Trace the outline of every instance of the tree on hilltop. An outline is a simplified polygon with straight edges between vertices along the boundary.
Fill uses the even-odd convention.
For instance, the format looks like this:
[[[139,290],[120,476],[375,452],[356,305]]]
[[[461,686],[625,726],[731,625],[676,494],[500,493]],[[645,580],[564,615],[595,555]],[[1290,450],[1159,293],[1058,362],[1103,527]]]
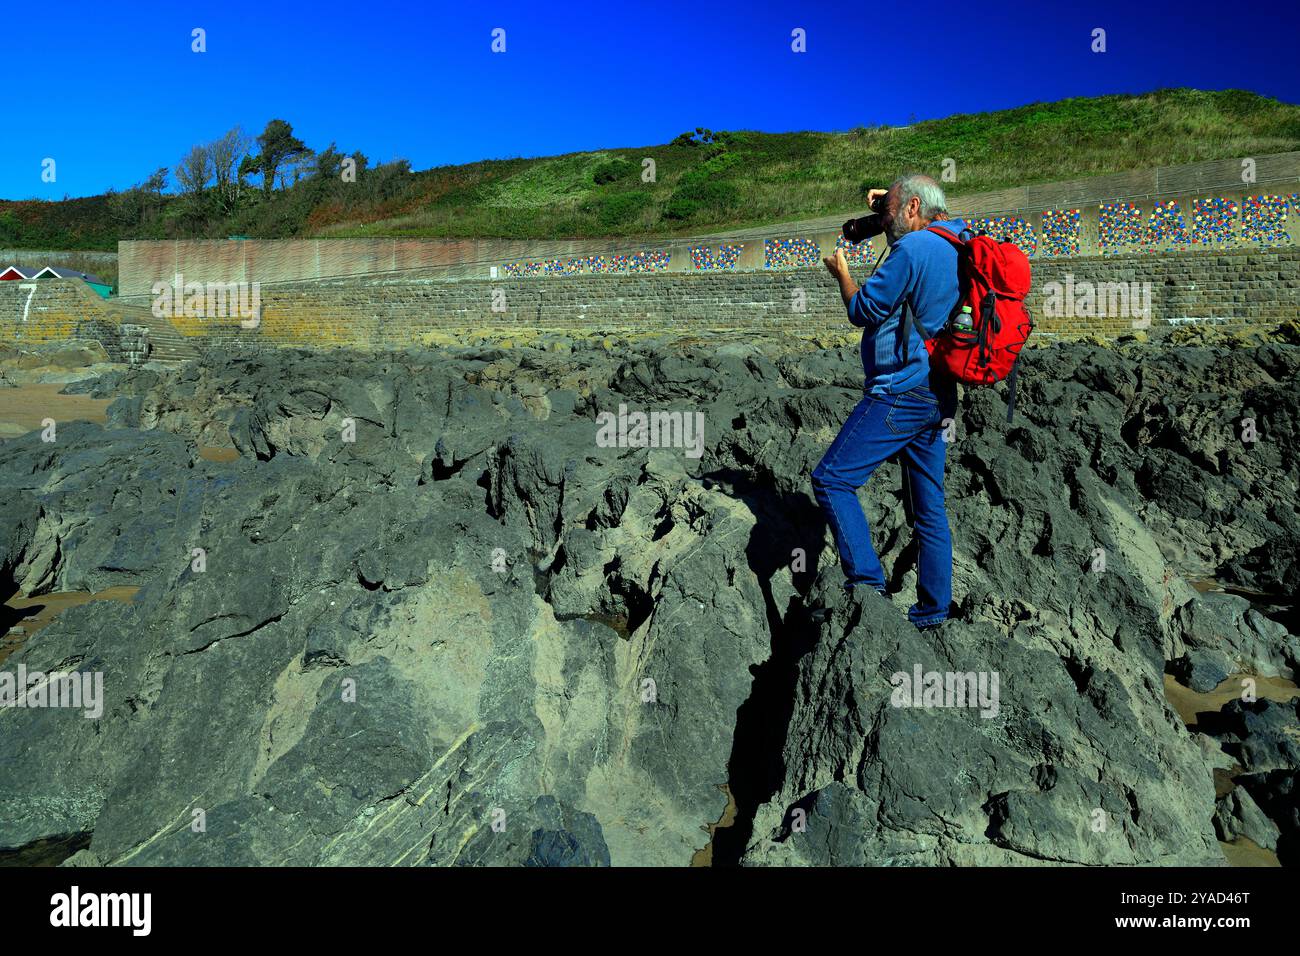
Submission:
[[[158,169],[143,181],[122,192],[110,190],[105,194],[109,214],[114,221],[126,228],[134,231],[156,219],[162,209],[164,192],[167,182],[168,168]]]
[[[240,172],[243,157],[247,154],[251,141],[243,132],[240,126],[237,125],[206,147],[212,164],[218,204],[224,212],[228,212],[236,206],[242,186],[242,178]]]
[[[248,153],[241,159],[237,173],[237,178],[241,185],[245,185],[245,181],[248,176],[260,174],[260,157],[252,153]]]
[[[281,186],[297,185],[299,181],[314,174],[316,170],[317,158],[316,154],[311,148],[306,148],[287,162],[281,176]]]
[[[166,187],[168,174],[169,170],[165,167],[161,167],[156,170],[139,185],[140,189],[160,199]]]
[[[202,197],[208,184],[213,179],[213,166],[211,157],[207,148],[201,145],[197,145],[190,148],[175,168],[175,176],[182,193],[197,198]]]
[[[293,134],[292,126],[284,120],[272,119],[256,140],[261,152],[256,158],[257,171],[261,174],[264,193],[268,196],[272,193],[277,176],[283,164],[296,159],[308,151],[306,145]]]
[[[340,176],[344,156],[337,148],[337,144],[332,140],[328,147],[315,154],[313,175],[326,179],[332,179]]]

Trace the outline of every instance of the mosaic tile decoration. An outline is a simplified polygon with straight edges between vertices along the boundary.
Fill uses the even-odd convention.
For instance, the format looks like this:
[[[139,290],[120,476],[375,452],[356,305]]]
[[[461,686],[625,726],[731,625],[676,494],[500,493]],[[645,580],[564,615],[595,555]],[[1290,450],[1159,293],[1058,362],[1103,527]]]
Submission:
[[[814,240],[803,238],[764,239],[764,267],[770,269],[816,266],[821,263],[821,252],[819,246]]]
[[[565,260],[555,259],[542,262],[517,262],[504,264],[504,272],[508,277],[521,278],[540,276],[551,276],[560,277],[584,274],[661,272],[668,269],[671,259],[671,252],[648,250],[642,252],[620,255],[595,255]]]
[[[709,270],[734,269],[744,247],[743,243],[739,245],[719,245],[716,255],[711,247],[701,246],[691,248],[691,260],[693,269],[703,271]]]
[[[1143,235],[1141,216],[1141,211],[1135,204],[1126,202],[1100,203],[1098,219],[1098,248],[1102,255],[1136,251],[1142,245]]]
[[[967,220],[967,225],[977,234],[984,233],[999,241],[1008,241],[1013,243],[1028,256],[1034,256],[1037,250],[1038,238],[1031,226],[1021,217],[1002,216]]]
[[[1241,210],[1241,237],[1243,241],[1255,243],[1264,248],[1290,244],[1290,238],[1286,230],[1286,225],[1289,203],[1286,197],[1278,195],[1257,195],[1244,197]]]
[[[1159,201],[1154,202],[1154,208],[1148,219],[1145,240],[1146,247],[1153,249],[1167,243],[1176,247],[1182,245],[1190,245],[1191,237],[1187,228],[1185,218],[1177,202],[1172,200],[1166,201]]]
[[[849,242],[841,233],[837,237],[835,249],[843,252],[847,261],[852,265],[857,264],[869,266],[873,266],[880,253],[874,250],[870,240],[859,243]]]
[[[631,273],[659,272],[667,270],[671,257],[669,253],[658,251],[648,250],[630,254],[627,258],[627,270]]]
[[[1237,242],[1236,225],[1238,213],[1238,204],[1232,200],[1220,198],[1209,198],[1193,200],[1192,244],[1220,247],[1232,246]]]
[[[1046,257],[1074,256],[1078,254],[1080,234],[1080,209],[1050,210],[1042,213],[1042,225],[1039,251]]]

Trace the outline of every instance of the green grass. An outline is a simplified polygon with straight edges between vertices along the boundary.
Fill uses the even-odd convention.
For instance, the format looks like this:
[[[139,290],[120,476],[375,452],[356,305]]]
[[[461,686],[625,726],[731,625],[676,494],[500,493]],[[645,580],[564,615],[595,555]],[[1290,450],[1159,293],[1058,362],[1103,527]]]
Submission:
[[[776,134],[742,131],[719,133],[713,143],[685,142],[529,159],[481,162],[414,172],[368,173],[354,184],[306,182],[264,201],[252,192],[248,206],[221,220],[173,213],[178,200],[134,233],[110,222],[94,200],[79,200],[78,214],[35,209],[67,204],[0,204],[0,245],[97,248],[110,237],[256,236],[385,236],[563,238],[684,235],[735,227],[757,226],[860,209],[866,187],[886,184],[904,170],[940,174],[945,157],[955,160],[957,180],[945,186],[950,196],[1181,163],[1258,155],[1300,149],[1300,107],[1246,92],[1173,89],[1146,94],[1078,98],[982,114],[959,115],[902,128],[859,128],[840,133],[800,132]],[[642,182],[642,161],[654,159],[656,182]]]

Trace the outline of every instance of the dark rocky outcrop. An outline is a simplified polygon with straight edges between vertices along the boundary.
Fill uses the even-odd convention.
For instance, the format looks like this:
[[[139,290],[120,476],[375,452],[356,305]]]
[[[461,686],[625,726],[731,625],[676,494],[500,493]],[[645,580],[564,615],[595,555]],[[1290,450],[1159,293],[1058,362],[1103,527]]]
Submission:
[[[947,475],[959,620],[921,634],[903,619],[915,582],[896,464],[885,465],[862,496],[896,595],[842,602],[826,625],[814,625],[806,609],[834,587],[835,555],[807,478],[856,399],[862,372],[854,349],[806,351],[770,344],[648,342],[376,353],[290,351],[217,357],[173,369],[127,368],[72,387],[113,402],[106,426],[63,422],[52,445],[33,433],[0,445],[0,575],[27,594],[139,585],[132,602],[95,602],[66,610],[5,664],[103,671],[106,707],[97,721],[70,710],[0,709],[0,849],[92,833],[70,864],[688,864],[733,799],[736,821],[713,835],[714,864],[1221,864],[1216,838],[1271,832],[1285,863],[1296,765],[1284,725],[1244,704],[1207,728],[1243,766],[1245,795],[1216,803],[1211,753],[1177,718],[1161,688],[1166,670],[1203,691],[1233,672],[1295,678],[1300,643],[1241,597],[1196,593],[1187,580],[1219,574],[1240,588],[1280,593],[1300,531],[1295,502],[1299,347],[1054,346],[1027,354],[1016,421],[1008,426],[1000,389],[964,395]],[[595,416],[620,408],[704,414],[704,453],[697,460],[677,448],[600,447]],[[896,674],[997,676],[995,707],[896,707]],[[234,446],[234,461],[209,461],[200,447]],[[1241,441],[1243,419],[1253,419],[1259,441]]]

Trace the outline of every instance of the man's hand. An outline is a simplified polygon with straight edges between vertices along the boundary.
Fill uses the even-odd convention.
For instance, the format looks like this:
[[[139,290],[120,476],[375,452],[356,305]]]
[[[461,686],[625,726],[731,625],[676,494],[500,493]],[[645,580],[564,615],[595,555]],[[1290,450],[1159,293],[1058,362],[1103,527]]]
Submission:
[[[878,197],[882,197],[888,194],[888,189],[884,188],[877,188],[875,189],[870,189],[867,194],[867,202],[869,207],[873,204]]]
[[[824,257],[823,261],[831,275],[837,282],[843,299],[846,305],[858,291],[858,286],[851,277],[848,264],[842,249],[837,248],[833,257]]]
[[[849,266],[841,248],[837,248],[833,256],[824,257],[823,261],[832,277],[838,280],[843,276],[849,276]]]

